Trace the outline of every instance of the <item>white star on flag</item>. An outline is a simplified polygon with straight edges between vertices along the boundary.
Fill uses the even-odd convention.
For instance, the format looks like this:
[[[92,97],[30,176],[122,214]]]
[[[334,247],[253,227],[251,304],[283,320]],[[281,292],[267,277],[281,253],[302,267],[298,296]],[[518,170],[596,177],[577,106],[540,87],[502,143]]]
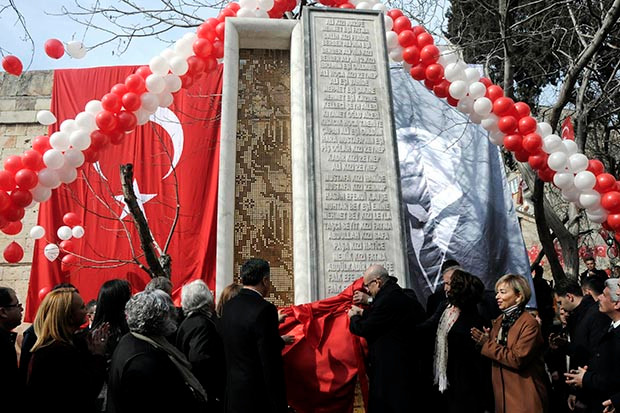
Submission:
[[[153,198],[158,194],[142,194],[135,178],[133,181],[133,189],[136,196],[136,199],[139,207],[146,219],[146,216],[144,208],[144,204]],[[129,211],[125,203],[124,199],[124,195],[116,195],[114,197],[116,201],[123,205],[123,210],[121,214],[120,219],[122,219],[128,215],[129,215]]]

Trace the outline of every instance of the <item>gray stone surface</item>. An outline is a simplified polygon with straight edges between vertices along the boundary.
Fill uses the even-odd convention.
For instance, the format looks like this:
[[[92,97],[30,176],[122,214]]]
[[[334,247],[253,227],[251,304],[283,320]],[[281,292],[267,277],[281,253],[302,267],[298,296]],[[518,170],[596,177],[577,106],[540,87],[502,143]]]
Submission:
[[[307,75],[306,88],[308,111],[307,126],[312,143],[311,147],[310,178],[314,183],[311,197],[311,236],[316,242],[316,266],[318,299],[334,295],[360,276],[370,264],[381,264],[404,285],[407,278],[407,264],[404,243],[395,134],[393,127],[388,70],[383,19],[379,13],[370,11],[356,12],[309,8],[305,10],[304,25]]]

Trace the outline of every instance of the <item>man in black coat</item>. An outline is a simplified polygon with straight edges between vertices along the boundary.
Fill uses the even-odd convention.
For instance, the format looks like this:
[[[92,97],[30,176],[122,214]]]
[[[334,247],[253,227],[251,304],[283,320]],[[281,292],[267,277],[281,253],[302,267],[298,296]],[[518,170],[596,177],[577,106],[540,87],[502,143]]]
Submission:
[[[587,367],[582,367],[565,374],[567,378],[567,383],[582,388],[583,392],[583,399],[587,406],[587,412],[602,412],[603,402],[611,398],[620,388],[620,339],[620,297],[616,293],[618,286],[618,279],[611,279],[606,281],[606,287],[598,299],[599,311],[609,317],[607,325],[602,336],[599,340],[589,361]]]
[[[23,309],[13,289],[5,287],[0,287],[0,396],[0,406],[2,406],[2,411],[16,411],[21,401],[20,398],[22,394],[23,384],[18,373],[17,357],[15,347],[15,339],[17,334],[11,331],[21,323]]]
[[[416,344],[413,338],[414,327],[420,318],[414,300],[404,293],[394,277],[390,277],[386,269],[379,265],[371,265],[364,274],[364,286],[373,298],[372,306],[366,311],[354,305],[349,312],[351,332],[366,339],[369,347],[369,378],[370,382],[369,413],[412,412],[416,406],[415,390],[416,386],[415,379],[418,373],[416,366]]]
[[[282,413],[287,411],[287,406],[283,362],[281,353],[284,343],[280,336],[278,328],[278,313],[276,307],[264,299],[270,289],[270,271],[268,262],[261,259],[250,259],[244,263],[241,269],[241,278],[244,288],[233,298],[225,304],[220,326],[226,355],[226,363],[228,368],[226,392],[226,413]]]
[[[581,286],[584,280],[594,276],[602,277],[605,279],[609,278],[606,272],[602,270],[596,268],[596,262],[594,257],[587,257],[584,261],[587,269],[581,273],[579,280]]]

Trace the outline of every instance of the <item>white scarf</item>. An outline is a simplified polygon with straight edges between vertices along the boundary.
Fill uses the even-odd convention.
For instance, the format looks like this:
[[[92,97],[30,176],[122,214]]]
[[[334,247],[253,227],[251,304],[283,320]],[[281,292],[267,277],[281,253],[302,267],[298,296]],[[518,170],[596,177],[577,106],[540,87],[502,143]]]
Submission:
[[[444,311],[441,316],[437,331],[434,358],[434,383],[438,385],[438,389],[442,393],[446,390],[449,385],[447,375],[448,351],[448,341],[447,339],[449,331],[457,320],[460,314],[460,310],[456,306],[449,305]]]

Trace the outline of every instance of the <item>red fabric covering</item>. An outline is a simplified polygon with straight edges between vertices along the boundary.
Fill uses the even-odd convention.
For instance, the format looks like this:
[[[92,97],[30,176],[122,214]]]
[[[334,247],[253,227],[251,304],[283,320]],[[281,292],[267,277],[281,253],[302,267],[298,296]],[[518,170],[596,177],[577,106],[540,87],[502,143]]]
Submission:
[[[287,317],[280,327],[280,333],[295,336],[295,342],[283,350],[288,402],[298,413],[341,413],[352,412],[356,380],[359,373],[362,390],[366,406],[368,385],[364,365],[364,356],[366,349],[364,340],[350,333],[347,313],[351,306],[354,291],[362,289],[364,278],[360,278],[337,296],[312,303],[289,307],[281,310]]]
[[[68,186],[63,185],[54,192],[50,200],[41,204],[38,221],[46,230],[46,238],[35,243],[25,320],[32,322],[40,301],[38,292],[61,282],[70,282],[78,288],[85,301],[95,298],[101,285],[109,279],[124,278],[130,281],[135,292],[143,289],[150,277],[135,264],[120,266],[114,260],[131,260],[128,238],[114,214],[120,214],[124,205],[115,201],[114,196],[121,194],[119,166],[123,163],[134,163],[134,176],[142,194],[157,194],[143,205],[155,240],[162,248],[165,244],[175,212],[175,173],[164,178],[170,167],[170,160],[162,148],[160,139],[169,151],[169,156],[174,156],[173,141],[167,131],[153,121],[126,135],[120,146],[111,145],[101,153],[100,164],[107,181],[102,178],[90,163],[79,169],[78,180]],[[219,165],[219,119],[222,84],[221,64],[219,69],[195,84],[190,90],[178,92],[170,108],[178,118],[183,131],[182,154],[176,167],[180,214],[168,251],[172,258],[172,279],[174,286],[174,299],[179,299],[181,286],[192,279],[203,278],[213,290],[215,283],[215,268],[217,185]],[[122,83],[136,68],[126,66],[55,71],[51,109],[59,121],[49,129],[50,134],[58,129],[63,120],[75,117],[91,99],[101,99],[115,83]],[[51,264],[44,256],[43,251],[47,242],[59,244],[56,232],[62,224],[62,216],[71,210],[81,217],[85,232],[84,238],[74,241],[78,255],[100,261],[96,263],[80,260],[80,266],[67,271],[61,271],[61,256]],[[131,235],[133,247],[137,256],[141,252],[139,240],[131,219],[128,215],[124,220]],[[80,172],[85,172],[96,193],[111,207],[105,207],[88,188]],[[87,268],[83,266],[93,266],[101,268]]]

